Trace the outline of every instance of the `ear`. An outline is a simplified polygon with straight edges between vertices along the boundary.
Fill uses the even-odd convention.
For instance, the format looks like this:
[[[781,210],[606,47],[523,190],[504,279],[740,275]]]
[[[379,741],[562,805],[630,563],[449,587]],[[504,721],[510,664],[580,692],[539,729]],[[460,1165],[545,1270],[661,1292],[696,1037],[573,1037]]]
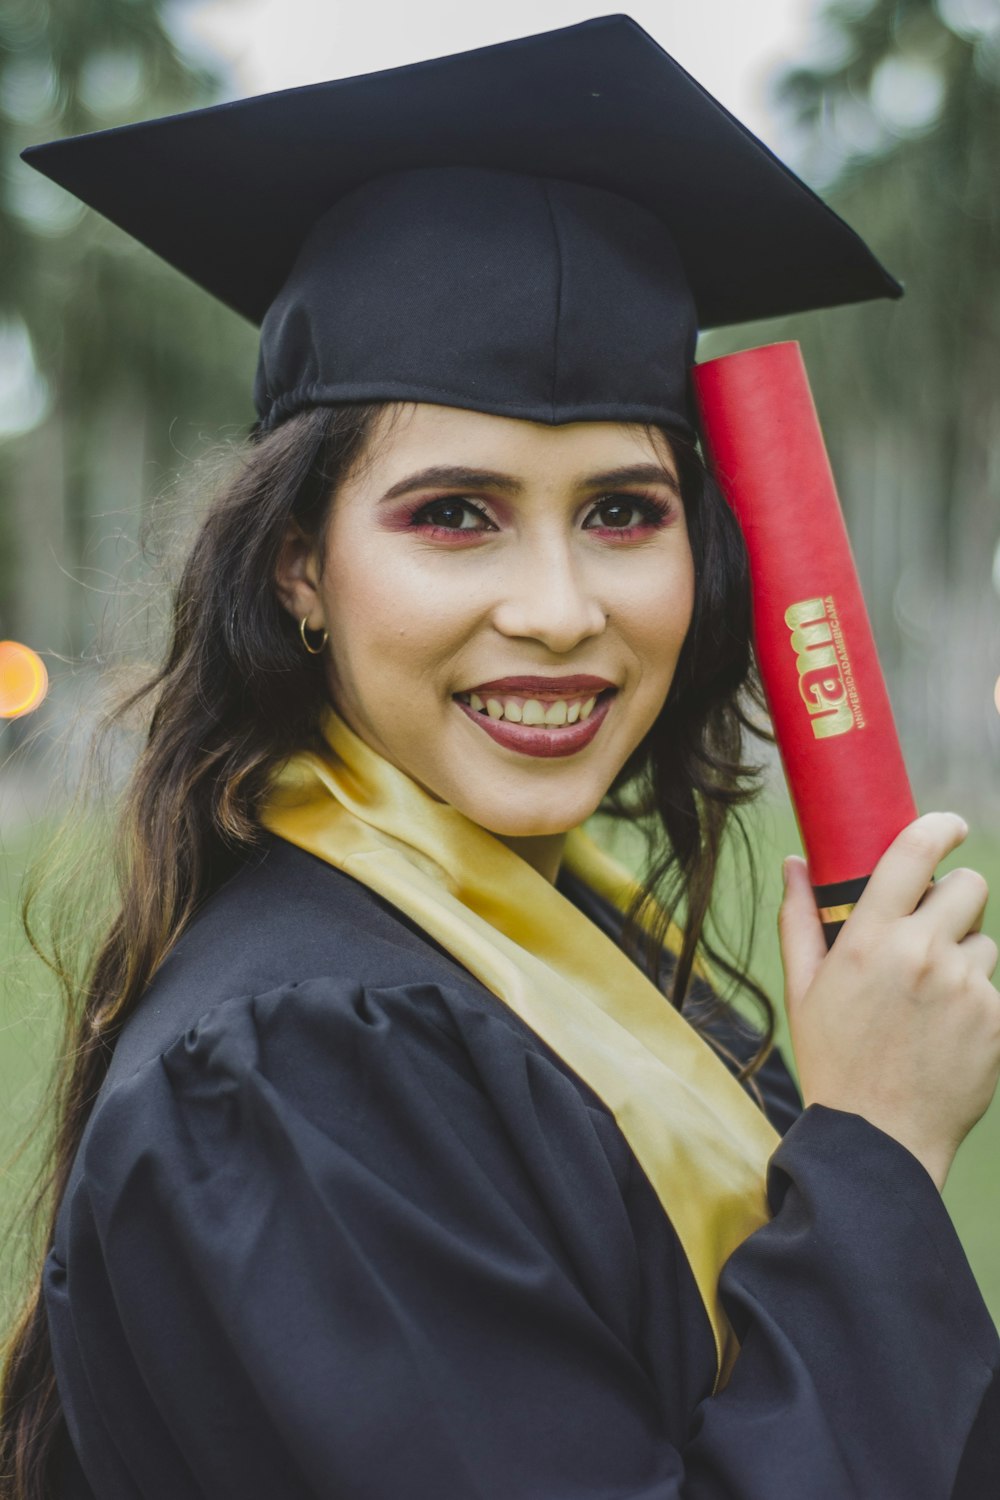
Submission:
[[[306,616],[308,629],[323,629],[322,603],[319,587],[319,561],[314,544],[295,521],[290,521],[286,527],[275,568],[274,579],[276,592],[281,603],[297,622]]]

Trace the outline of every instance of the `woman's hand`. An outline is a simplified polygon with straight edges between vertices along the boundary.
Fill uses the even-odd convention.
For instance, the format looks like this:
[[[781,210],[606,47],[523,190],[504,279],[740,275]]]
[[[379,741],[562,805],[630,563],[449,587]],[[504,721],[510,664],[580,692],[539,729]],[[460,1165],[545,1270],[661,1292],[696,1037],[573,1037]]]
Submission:
[[[966,837],[968,829],[955,814],[933,811],[904,828],[879,861],[857,905],[828,953],[804,859],[787,859],[788,884],[778,919],[788,1018],[804,1101],[859,1114],[901,1143],[920,1160],[941,1190],[959,1145],[990,1104],[1000,1072],[1000,994],[990,981],[998,962],[998,945],[980,930],[990,888],[981,873],[958,867],[930,886],[936,865]]]

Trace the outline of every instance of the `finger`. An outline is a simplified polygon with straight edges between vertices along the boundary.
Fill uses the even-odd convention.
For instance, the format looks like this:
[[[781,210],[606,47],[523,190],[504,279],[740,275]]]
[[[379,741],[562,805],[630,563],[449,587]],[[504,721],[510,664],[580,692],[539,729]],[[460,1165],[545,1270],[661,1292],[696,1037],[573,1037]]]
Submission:
[[[958,945],[962,952],[967,955],[972,963],[983,972],[988,979],[992,979],[1000,959],[1000,950],[994,940],[988,935],[977,931],[963,938]]]
[[[960,866],[938,879],[922,898],[914,915],[933,927],[935,931],[957,942],[969,934],[980,931],[989,897],[989,885],[980,872]]]
[[[797,855],[786,858],[787,884],[778,915],[778,927],[787,1006],[793,1008],[809,986],[816,971],[828,951],[805,860]]]
[[[857,904],[852,920],[863,914],[862,920],[888,921],[913,913],[931,881],[935,867],[967,837],[968,827],[956,814],[948,812],[932,812],[919,817],[901,831],[880,858]]]

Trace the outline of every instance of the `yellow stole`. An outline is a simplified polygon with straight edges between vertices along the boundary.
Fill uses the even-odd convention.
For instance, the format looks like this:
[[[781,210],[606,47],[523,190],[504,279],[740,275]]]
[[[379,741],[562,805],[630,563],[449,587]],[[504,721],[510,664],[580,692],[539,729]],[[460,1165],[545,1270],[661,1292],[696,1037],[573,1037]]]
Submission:
[[[524,859],[448,804],[439,802],[363,742],[331,708],[323,714],[324,753],[301,751],[276,771],[260,820],[270,831],[321,858],[378,893],[412,919],[522,1019],[607,1104],[680,1238],[712,1328],[717,1358],[716,1389],[725,1383],[739,1347],[718,1296],[718,1272],[738,1245],[769,1218],[765,1192],[766,1166],[780,1138],[717,1055],[623,951]],[[563,857],[567,868],[623,911],[636,884],[579,829],[567,835]],[[672,924],[668,946],[681,936]]]

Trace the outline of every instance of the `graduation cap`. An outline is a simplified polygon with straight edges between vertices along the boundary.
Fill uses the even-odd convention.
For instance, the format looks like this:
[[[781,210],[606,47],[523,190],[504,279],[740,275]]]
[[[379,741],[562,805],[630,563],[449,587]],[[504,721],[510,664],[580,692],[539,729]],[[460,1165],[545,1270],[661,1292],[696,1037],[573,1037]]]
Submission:
[[[551,423],[590,420],[657,422],[691,432],[688,374],[699,329],[902,293],[902,288],[851,229],[632,20],[621,14],[407,66],[291,89],[31,147],[22,157],[262,329],[254,399],[265,430],[307,406],[379,399],[435,402]]]

